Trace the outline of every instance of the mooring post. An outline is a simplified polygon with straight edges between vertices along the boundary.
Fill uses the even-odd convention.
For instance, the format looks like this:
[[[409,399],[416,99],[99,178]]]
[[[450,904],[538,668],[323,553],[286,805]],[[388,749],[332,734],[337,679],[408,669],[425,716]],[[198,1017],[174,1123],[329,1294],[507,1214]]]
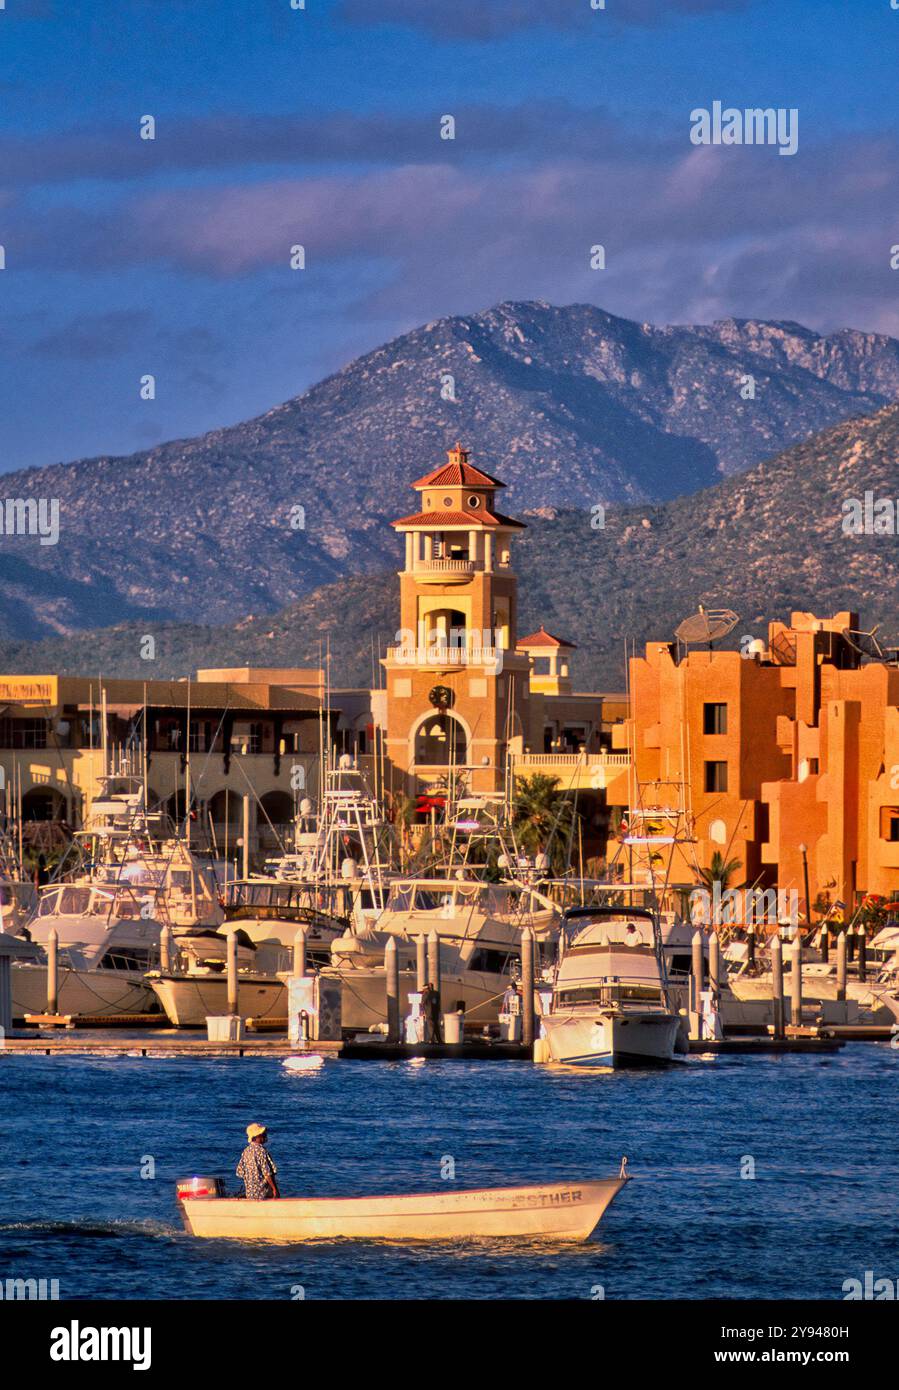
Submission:
[[[800,1026],[802,1022],[802,944],[800,932],[797,928],[796,934],[791,943],[790,951],[791,971],[790,989],[791,999],[791,1022],[794,1027]]]
[[[720,943],[717,930],[713,927],[710,933],[709,942],[709,986],[716,1008],[718,1007],[720,999]]]
[[[860,983],[866,983],[867,969],[866,953],[867,945],[867,936],[865,928],[863,924],[859,929],[857,937],[858,955],[858,979]]]
[[[756,963],[756,936],[754,923],[750,922],[747,933],[747,967],[750,969],[754,968]]]
[[[851,963],[855,960],[855,933],[851,922],[846,931],[847,941],[847,946],[848,962]]]
[[[167,923],[162,926],[160,937],[160,961],[161,969],[166,972],[170,972],[172,968],[172,953],[173,935],[170,927]]]
[[[822,962],[826,964],[829,963],[829,949],[830,945],[829,932],[826,922],[821,927],[820,949]]]
[[[774,1015],[774,1038],[783,1038],[784,1034],[783,955],[779,934],[775,932],[770,945],[773,1007]]]
[[[416,937],[416,988],[419,993],[423,991],[428,981],[427,942],[423,934]]]
[[[295,934],[293,948],[293,976],[303,977],[306,975],[306,927],[300,926]]]
[[[430,983],[436,991],[442,1017],[442,1004],[441,983],[439,938],[436,930],[432,930],[427,940],[427,971],[428,979],[425,983]]]
[[[393,1043],[398,1042],[400,1037],[400,1007],[399,962],[396,938],[391,936],[386,944],[384,956],[385,964],[387,1007],[387,1041]]]
[[[525,1046],[533,1046],[535,1033],[534,989],[535,983],[535,941],[533,932],[529,926],[522,931],[521,940],[522,1004],[522,1041]]]
[[[238,957],[238,945],[236,931],[230,931],[227,937],[227,988],[228,1014],[235,1017],[239,1012],[238,977],[237,961]]]
[[[847,940],[845,931],[840,931],[837,941],[836,995],[838,1001],[845,1001],[846,997],[847,969]]]
[[[46,949],[47,959],[47,1014],[56,1015],[58,1008],[58,933],[56,927],[51,927],[48,936]]]

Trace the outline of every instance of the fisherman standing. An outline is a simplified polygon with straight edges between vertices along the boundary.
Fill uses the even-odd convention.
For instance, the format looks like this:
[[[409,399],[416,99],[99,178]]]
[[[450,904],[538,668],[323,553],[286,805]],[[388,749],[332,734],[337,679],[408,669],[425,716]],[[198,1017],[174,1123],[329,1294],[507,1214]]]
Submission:
[[[246,1198],[252,1200],[263,1200],[280,1197],[276,1179],[276,1166],[265,1147],[268,1137],[266,1127],[256,1123],[250,1123],[246,1130],[248,1143],[243,1151],[236,1170],[236,1175],[244,1181]]]

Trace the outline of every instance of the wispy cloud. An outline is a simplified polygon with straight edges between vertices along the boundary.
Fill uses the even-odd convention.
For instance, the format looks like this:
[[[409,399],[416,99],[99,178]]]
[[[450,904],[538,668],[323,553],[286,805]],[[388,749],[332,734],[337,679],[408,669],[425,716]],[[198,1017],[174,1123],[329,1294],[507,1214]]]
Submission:
[[[420,30],[438,38],[483,41],[494,40],[523,31],[542,28],[566,31],[582,31],[602,23],[651,26],[661,25],[683,17],[739,12],[747,8],[749,0],[608,0],[607,8],[592,7],[587,0],[451,0],[451,4],[437,0],[341,0],[337,13],[342,20],[361,25],[396,24]]]

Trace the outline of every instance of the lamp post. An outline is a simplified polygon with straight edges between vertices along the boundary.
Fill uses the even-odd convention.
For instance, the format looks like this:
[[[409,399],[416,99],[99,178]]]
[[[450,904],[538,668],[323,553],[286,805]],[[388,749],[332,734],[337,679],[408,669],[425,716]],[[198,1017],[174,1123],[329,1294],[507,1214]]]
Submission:
[[[810,931],[812,925],[808,862],[808,853],[806,844],[799,844],[800,853],[802,857],[804,882],[804,887],[806,902],[806,917],[807,925]]]

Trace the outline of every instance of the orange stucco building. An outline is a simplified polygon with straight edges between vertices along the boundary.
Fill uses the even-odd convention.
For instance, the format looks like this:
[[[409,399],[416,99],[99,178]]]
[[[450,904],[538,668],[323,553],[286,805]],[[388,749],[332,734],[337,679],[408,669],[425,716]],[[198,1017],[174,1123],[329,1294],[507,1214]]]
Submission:
[[[679,649],[676,643],[652,643],[630,663],[631,715],[615,732],[615,745],[630,752],[633,763],[631,788],[665,779],[681,783],[691,813],[693,844],[683,848],[682,882],[695,881],[695,866],[708,867],[714,852],[741,864],[732,881],[797,891],[805,902],[802,845],[806,845],[811,903],[820,895],[850,906],[861,893],[899,894],[899,668],[880,661],[864,661],[843,633],[858,628],[858,615],[847,611],[826,619],[795,611],[787,623],[771,622],[767,640],[746,643],[742,651]],[[627,805],[622,787],[610,788],[610,802]]]

